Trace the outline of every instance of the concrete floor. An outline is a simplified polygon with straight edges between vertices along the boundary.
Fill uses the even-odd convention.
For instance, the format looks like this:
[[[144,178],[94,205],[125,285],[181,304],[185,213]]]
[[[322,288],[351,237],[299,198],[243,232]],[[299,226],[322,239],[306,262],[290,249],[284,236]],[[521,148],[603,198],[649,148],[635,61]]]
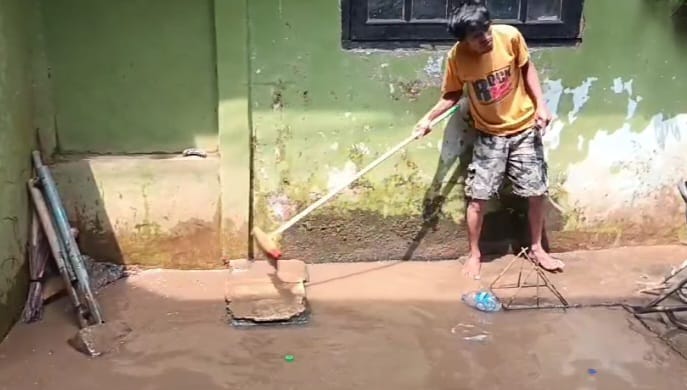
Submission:
[[[48,305],[44,320],[32,325],[18,324],[0,347],[0,389],[93,389],[218,389],[551,389],[678,389],[687,386],[687,362],[622,309],[575,309],[564,313],[560,311],[503,312],[485,315],[462,305],[459,295],[476,287],[477,282],[467,282],[461,276],[458,262],[387,262],[383,263],[331,264],[310,266],[309,298],[313,312],[311,323],[304,327],[235,329],[226,324],[223,296],[227,272],[147,271],[107,287],[98,295],[109,319],[124,319],[135,330],[117,352],[90,360],[65,344],[75,331],[65,300]],[[635,292],[643,282],[656,279],[687,257],[686,247],[657,247],[563,254],[569,265],[565,273],[551,277],[572,303],[594,303],[647,300]],[[485,265],[483,281],[488,282],[507,262],[504,258]],[[294,354],[295,362],[285,362],[284,355]]]

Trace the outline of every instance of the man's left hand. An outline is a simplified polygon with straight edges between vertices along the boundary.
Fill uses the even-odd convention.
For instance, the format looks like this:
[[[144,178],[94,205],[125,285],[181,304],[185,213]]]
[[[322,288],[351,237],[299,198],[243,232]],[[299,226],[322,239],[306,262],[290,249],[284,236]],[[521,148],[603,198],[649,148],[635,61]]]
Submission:
[[[544,136],[546,129],[553,119],[553,116],[549,110],[545,105],[543,105],[537,109],[535,116],[535,124],[537,128],[539,128],[540,133]]]

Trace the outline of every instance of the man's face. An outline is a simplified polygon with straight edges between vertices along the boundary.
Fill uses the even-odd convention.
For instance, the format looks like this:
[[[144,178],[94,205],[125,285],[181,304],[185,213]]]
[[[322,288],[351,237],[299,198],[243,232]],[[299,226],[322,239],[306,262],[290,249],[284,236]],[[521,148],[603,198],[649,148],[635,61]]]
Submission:
[[[472,51],[478,54],[484,54],[490,52],[493,48],[493,39],[490,26],[485,29],[479,30],[474,30],[468,33],[465,40],[469,47]]]

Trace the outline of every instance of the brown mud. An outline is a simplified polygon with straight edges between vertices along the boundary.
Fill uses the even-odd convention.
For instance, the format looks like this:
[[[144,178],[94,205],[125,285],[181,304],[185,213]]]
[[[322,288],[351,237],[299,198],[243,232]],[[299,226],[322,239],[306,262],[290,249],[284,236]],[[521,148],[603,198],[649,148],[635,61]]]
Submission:
[[[75,330],[64,300],[49,306],[43,321],[30,325],[18,324],[0,347],[0,390],[53,389],[63,386],[73,389],[190,389],[402,389],[678,389],[687,386],[687,362],[622,309],[585,309],[558,311],[479,313],[460,304],[460,294],[476,287],[461,277],[459,264],[454,261],[437,262],[394,262],[343,264],[320,264],[310,267],[308,293],[313,312],[310,324],[300,327],[235,329],[227,324],[223,295],[227,271],[147,271],[106,287],[99,295],[107,319],[123,319],[134,329],[119,349],[96,359],[88,359],[65,343]],[[568,264],[564,274],[551,277],[572,303],[645,299],[635,295],[638,280],[654,279],[687,257],[686,247],[661,247],[561,254]],[[485,265],[483,280],[491,279],[508,259],[499,259]],[[287,354],[295,355],[293,363],[285,360]]]

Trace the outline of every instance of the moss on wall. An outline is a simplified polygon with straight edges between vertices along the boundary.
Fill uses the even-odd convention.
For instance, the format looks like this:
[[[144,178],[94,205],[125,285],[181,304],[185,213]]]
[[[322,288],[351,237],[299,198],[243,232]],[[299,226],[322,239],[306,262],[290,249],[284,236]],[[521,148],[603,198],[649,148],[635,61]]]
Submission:
[[[35,79],[32,69],[32,63],[37,54],[38,9],[32,0],[1,0],[0,6],[0,86],[0,166],[0,340],[20,313],[25,298],[28,273],[26,272],[25,249],[28,227],[28,203],[26,185],[30,170],[30,153],[33,142],[34,126],[33,116],[35,111],[32,86]]]

